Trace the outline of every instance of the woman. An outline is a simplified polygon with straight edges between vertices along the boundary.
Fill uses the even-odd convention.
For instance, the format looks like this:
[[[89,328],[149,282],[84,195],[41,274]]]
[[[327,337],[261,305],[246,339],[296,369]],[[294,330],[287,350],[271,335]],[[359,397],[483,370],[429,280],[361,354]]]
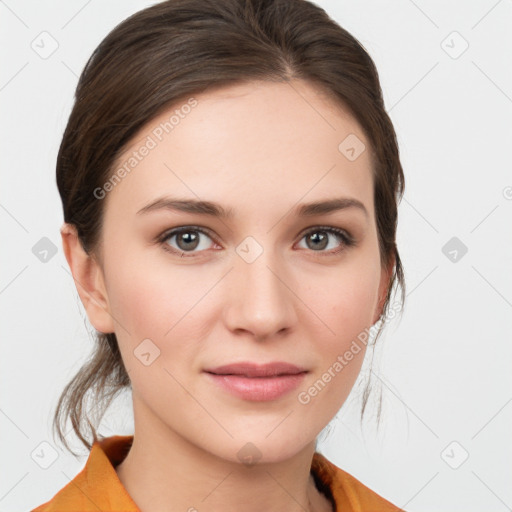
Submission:
[[[397,203],[403,192],[403,176],[394,129],[384,109],[377,70],[362,46],[316,5],[302,0],[170,0],[140,11],[116,27],[97,48],[80,76],[75,102],[58,155],[57,180],[64,208],[63,248],[89,319],[98,333],[96,352],[63,392],[54,420],[63,442],[62,426],[69,417],[76,434],[91,452],[83,472],[36,511],[94,510],[141,511],[199,510],[376,511],[401,510],[316,452],[316,437],[343,405],[361,369],[370,329],[386,316],[395,285],[404,290],[403,274],[396,243]],[[91,394],[100,416],[113,397],[127,386],[132,390],[135,434],[100,439],[85,409]]]

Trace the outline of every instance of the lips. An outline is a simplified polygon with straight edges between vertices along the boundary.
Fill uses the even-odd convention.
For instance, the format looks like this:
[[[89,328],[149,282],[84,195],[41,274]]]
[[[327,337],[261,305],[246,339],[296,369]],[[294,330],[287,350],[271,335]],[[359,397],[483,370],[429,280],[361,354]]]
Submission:
[[[207,378],[225,392],[247,401],[272,401],[287,396],[302,383],[308,371],[293,364],[282,362],[275,362],[260,365],[248,362],[225,365],[204,370]]]
[[[232,375],[250,378],[265,378],[281,376],[294,375],[302,374],[308,372],[305,369],[289,363],[283,362],[274,362],[260,365],[249,362],[244,362],[240,363],[230,364],[204,370],[205,372],[217,375]]]

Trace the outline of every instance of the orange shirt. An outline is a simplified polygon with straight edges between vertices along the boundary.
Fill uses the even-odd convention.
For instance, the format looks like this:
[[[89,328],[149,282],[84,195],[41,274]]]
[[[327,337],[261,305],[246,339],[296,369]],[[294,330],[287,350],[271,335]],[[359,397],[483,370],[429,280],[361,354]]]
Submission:
[[[81,472],[49,501],[31,512],[95,512],[99,511],[139,512],[139,510],[118,478],[115,468],[126,456],[130,448],[133,436],[113,436],[94,443],[85,466]],[[318,489],[326,495],[333,505],[333,510],[339,512],[396,512],[403,511],[374,492],[348,473],[334,465],[319,453],[315,452],[312,462],[311,470]]]

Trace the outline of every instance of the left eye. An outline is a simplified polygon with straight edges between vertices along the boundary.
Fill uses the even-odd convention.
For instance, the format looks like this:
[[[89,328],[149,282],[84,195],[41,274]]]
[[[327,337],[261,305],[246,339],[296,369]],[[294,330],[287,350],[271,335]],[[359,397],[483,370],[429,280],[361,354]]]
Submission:
[[[346,247],[351,247],[354,243],[354,241],[348,233],[340,229],[332,227],[316,227],[305,234],[302,239],[306,239],[307,248],[311,249],[315,252],[338,253]],[[334,246],[327,250],[325,250],[329,245],[329,235],[331,235],[338,239],[338,244],[334,244]],[[340,247],[337,250],[336,247]]]

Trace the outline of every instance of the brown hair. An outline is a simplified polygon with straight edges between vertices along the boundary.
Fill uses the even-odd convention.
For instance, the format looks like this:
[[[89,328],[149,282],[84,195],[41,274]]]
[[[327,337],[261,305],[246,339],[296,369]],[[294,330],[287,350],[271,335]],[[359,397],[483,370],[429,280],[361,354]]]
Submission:
[[[104,203],[93,192],[111,176],[117,158],[137,132],[160,113],[187,96],[200,93],[208,88],[256,80],[285,82],[294,79],[306,80],[328,92],[358,120],[370,142],[373,159],[374,198],[379,245],[382,265],[395,261],[383,312],[386,318],[392,291],[399,283],[404,301],[405,281],[396,243],[397,203],[403,194],[404,180],[395,131],[384,106],[378,74],[373,61],[359,42],[329,17],[322,8],[305,0],[168,0],[135,13],[113,29],[93,52],[80,76],[75,95],[75,101],[59,150],[56,169],[57,183],[63,205],[64,221],[75,226],[83,249],[93,257],[98,251]],[[120,355],[115,334],[97,333],[95,347],[91,357],[63,390],[55,412],[54,425],[60,440],[68,447],[64,431],[66,420],[70,419],[73,430],[84,445],[90,448],[97,437],[96,428],[108,406],[119,392],[131,385]],[[369,392],[368,384],[363,395],[362,419]],[[91,397],[96,420],[92,420],[87,405]]]

